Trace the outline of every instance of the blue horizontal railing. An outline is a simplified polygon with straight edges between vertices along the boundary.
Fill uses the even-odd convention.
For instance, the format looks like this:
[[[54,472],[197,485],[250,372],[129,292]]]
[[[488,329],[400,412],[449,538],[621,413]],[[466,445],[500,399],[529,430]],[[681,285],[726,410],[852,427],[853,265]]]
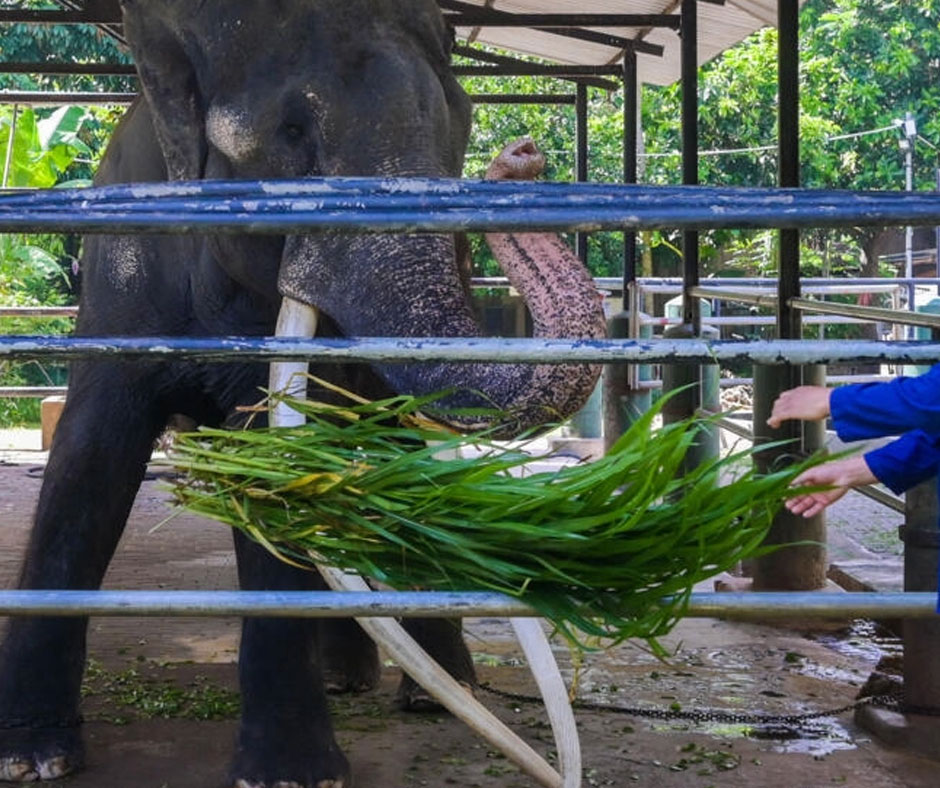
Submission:
[[[111,186],[73,190],[46,190],[0,195],[0,232],[168,233],[233,232],[300,234],[326,230],[361,233],[386,232],[445,232],[471,230],[578,231],[671,228],[683,229],[828,227],[832,226],[940,225],[940,194],[928,192],[861,192],[784,189],[682,187],[430,179],[346,178],[311,178],[299,180],[191,182]]]
[[[239,361],[302,360],[307,361],[395,363],[452,361],[462,363],[512,363],[529,362],[552,363],[715,363],[735,360],[772,365],[868,361],[888,363],[926,364],[940,361],[940,342],[881,342],[869,340],[798,340],[710,341],[689,339],[611,340],[472,338],[395,338],[307,339],[260,337],[204,338],[184,337],[106,337],[0,336],[0,359],[46,359],[67,360],[103,358],[166,361],[176,358],[206,362],[231,362],[236,353]]]
[[[0,592],[0,615],[85,616],[207,616],[350,617],[374,616],[379,617],[530,616],[538,614],[521,600],[495,592],[466,592],[378,591],[374,592],[175,590],[143,591],[16,590]],[[691,593],[686,615],[698,617],[755,618],[792,618],[797,612],[801,619],[898,618],[936,618],[936,594],[932,592],[859,592],[840,595],[811,592],[703,592]]]

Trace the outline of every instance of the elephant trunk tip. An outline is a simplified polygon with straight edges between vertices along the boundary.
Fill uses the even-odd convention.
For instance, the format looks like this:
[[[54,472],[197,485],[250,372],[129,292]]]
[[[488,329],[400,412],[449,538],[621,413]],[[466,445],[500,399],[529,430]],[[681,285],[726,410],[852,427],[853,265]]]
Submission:
[[[537,177],[543,172],[546,162],[545,156],[538,149],[533,140],[527,136],[507,145],[488,167],[485,178],[489,180],[531,180]]]

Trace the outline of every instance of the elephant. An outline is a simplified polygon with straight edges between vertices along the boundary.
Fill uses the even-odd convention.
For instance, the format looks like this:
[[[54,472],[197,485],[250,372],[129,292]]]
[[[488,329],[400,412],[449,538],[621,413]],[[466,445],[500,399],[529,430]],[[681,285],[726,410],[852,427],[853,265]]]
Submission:
[[[124,29],[139,72],[142,94],[118,126],[97,174],[96,183],[356,175],[460,177],[469,133],[471,106],[449,67],[452,35],[432,0],[122,0]],[[81,336],[271,336],[283,297],[320,310],[320,336],[479,337],[454,235],[363,235],[323,233],[282,237],[255,235],[102,235],[85,238],[80,266],[83,279],[76,333]],[[26,589],[97,589],[118,542],[156,438],[176,413],[205,425],[232,424],[240,406],[257,402],[267,377],[264,364],[243,362],[135,361],[110,359],[73,363],[67,401],[55,435],[19,582]],[[240,788],[339,788],[350,785],[350,765],[335,740],[326,704],[326,688],[365,689],[376,683],[377,652],[353,623],[255,617],[243,622],[238,667],[243,709],[226,784]],[[13,618],[0,647],[0,781],[19,782],[57,779],[83,766],[79,690],[85,662],[87,618]],[[448,406],[495,405],[507,413],[506,433],[569,415],[588,398],[599,370],[587,364],[406,363],[391,365],[315,365],[316,375],[367,396],[452,390]],[[594,283],[558,238],[542,234],[491,235],[514,285],[527,296],[537,336],[601,338],[605,325]],[[235,552],[241,589],[321,589],[318,575],[286,565],[235,533]],[[455,677],[472,685],[474,671],[458,627],[448,622],[415,621],[410,629]],[[492,177],[527,177],[534,152],[524,142],[491,172]]]

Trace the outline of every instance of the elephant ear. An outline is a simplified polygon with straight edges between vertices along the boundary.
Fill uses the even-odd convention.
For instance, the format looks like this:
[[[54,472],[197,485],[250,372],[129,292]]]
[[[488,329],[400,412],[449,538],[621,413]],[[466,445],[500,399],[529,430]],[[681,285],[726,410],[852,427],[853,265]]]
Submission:
[[[194,180],[202,177],[207,153],[204,125],[205,117],[196,71],[184,45],[182,24],[198,3],[173,0],[121,0],[125,31],[137,68],[143,92],[152,110],[154,128],[165,158],[170,180]]]

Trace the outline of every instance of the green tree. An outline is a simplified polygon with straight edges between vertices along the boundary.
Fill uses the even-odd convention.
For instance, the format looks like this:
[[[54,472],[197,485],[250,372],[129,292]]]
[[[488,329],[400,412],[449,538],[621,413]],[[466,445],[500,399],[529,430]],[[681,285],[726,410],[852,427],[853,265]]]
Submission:
[[[940,0],[810,0],[801,11],[801,152],[803,185],[822,188],[895,189],[904,187],[903,160],[892,123],[910,110],[917,117],[921,135],[935,145],[940,142]],[[702,155],[699,175],[703,184],[769,186],[775,183],[777,158],[774,147],[776,138],[776,29],[766,29],[756,33],[703,68],[700,77],[700,136],[702,149],[757,149],[729,155]],[[874,276],[878,241],[884,236],[880,230],[862,229],[845,233],[806,232],[806,272],[838,271],[854,259],[864,260],[863,272]],[[666,88],[648,88],[644,94],[644,123],[648,152],[662,154],[678,149],[679,126],[675,111],[680,95],[677,84]],[[710,234],[713,247],[706,259],[718,266],[753,259],[753,233]],[[649,159],[646,178],[653,183],[678,183],[680,160],[669,155]],[[916,188],[932,188],[932,169],[922,165],[916,172]]]
[[[8,105],[0,108],[0,172],[7,187],[47,187],[90,180],[120,111],[105,107],[15,108]],[[16,306],[54,305],[74,302],[71,271],[78,252],[78,238],[73,236],[12,234],[0,236],[0,304]],[[35,62],[73,60],[77,62],[124,62],[128,60],[115,41],[91,26],[64,27],[11,25],[0,30],[0,58],[8,61]],[[126,78],[71,77],[54,75],[1,74],[0,88],[17,91],[126,90],[134,88]],[[0,382],[4,385],[58,385],[64,381],[64,368],[32,363],[0,366]],[[38,422],[38,399],[0,399],[0,423]],[[70,320],[3,320],[3,333],[63,333],[70,330]],[[34,8],[49,7],[49,3],[26,2],[20,4]]]

